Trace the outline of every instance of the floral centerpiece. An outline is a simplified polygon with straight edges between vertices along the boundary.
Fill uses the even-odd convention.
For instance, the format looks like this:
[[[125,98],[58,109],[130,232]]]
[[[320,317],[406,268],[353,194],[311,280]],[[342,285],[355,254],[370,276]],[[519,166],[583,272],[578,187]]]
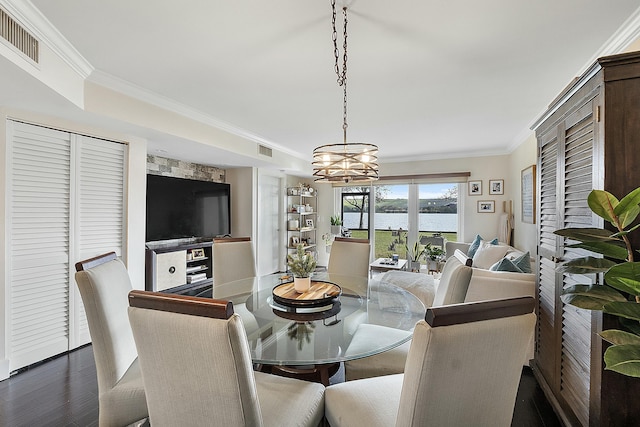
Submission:
[[[287,254],[287,263],[291,272],[294,274],[294,287],[297,292],[302,293],[308,291],[310,287],[310,279],[311,273],[316,269],[316,261],[314,255],[305,251],[303,243],[296,246],[296,254]]]

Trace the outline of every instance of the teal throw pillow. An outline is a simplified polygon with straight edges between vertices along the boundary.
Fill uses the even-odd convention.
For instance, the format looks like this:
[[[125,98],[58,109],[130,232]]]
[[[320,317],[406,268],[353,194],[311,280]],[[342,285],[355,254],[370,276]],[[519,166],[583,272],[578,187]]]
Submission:
[[[492,265],[489,269],[491,271],[496,271],[511,272],[522,273],[523,271],[512,261],[507,258],[502,258],[501,260]]]
[[[467,255],[469,258],[473,258],[480,245],[483,240],[483,239],[478,233],[475,238],[471,244],[468,250]],[[489,242],[489,244],[493,245],[497,245],[498,243],[498,239],[496,238]]]
[[[530,252],[526,252],[526,253],[517,258],[513,259],[513,264],[519,268],[523,273],[532,273],[532,271],[530,259]]]

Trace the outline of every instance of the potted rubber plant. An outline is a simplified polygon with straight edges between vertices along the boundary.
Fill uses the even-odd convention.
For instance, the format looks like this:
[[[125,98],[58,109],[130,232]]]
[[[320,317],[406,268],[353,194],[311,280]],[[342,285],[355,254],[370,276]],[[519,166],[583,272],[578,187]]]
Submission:
[[[316,267],[316,260],[312,253],[306,252],[303,244],[298,244],[296,247],[296,254],[287,254],[287,263],[291,272],[294,274],[294,288],[297,292],[302,293],[307,292],[310,288],[311,280],[310,276]]]
[[[606,369],[631,377],[640,377],[640,262],[634,262],[634,252],[629,239],[629,234],[639,228],[640,224],[631,226],[640,213],[640,188],[636,188],[620,200],[610,193],[602,190],[592,190],[588,197],[588,205],[594,213],[613,225],[615,231],[596,228],[568,228],[557,230],[556,234],[578,242],[567,247],[581,248],[603,255],[603,257],[586,256],[566,262],[558,270],[563,273],[575,274],[604,273],[604,284],[583,284],[572,286],[566,289],[561,297],[564,302],[583,309],[602,311],[607,314],[617,317],[621,328],[602,331],[599,336],[612,345],[605,350],[604,357]]]

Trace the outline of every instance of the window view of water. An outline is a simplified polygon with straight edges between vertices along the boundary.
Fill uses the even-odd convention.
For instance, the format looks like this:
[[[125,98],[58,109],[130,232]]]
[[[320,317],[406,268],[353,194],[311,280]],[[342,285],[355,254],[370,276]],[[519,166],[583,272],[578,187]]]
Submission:
[[[419,231],[440,232],[456,232],[458,223],[457,213],[419,213]],[[389,229],[396,230],[400,228],[408,230],[408,213],[375,213],[375,229],[380,230],[385,230]],[[360,214],[356,212],[345,212],[343,220],[345,227],[352,229],[359,229],[359,224]]]

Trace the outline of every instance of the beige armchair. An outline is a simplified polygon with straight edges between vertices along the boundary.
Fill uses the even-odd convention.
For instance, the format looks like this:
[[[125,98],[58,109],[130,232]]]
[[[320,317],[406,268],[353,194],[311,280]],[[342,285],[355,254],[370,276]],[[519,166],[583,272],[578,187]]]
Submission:
[[[234,312],[232,303],[228,301],[142,291],[131,291],[129,298],[129,317],[138,351],[147,394],[151,426],[155,427],[170,426],[202,426],[206,425],[235,426],[317,426],[322,420],[324,408],[324,385],[254,372],[244,326],[239,316]]]
[[[144,388],[134,340],[127,315],[127,297],[132,288],[126,267],[112,252],[98,257],[78,262],[75,266],[77,272],[75,276],[85,310],[91,338],[98,380],[99,426],[124,426],[146,418],[148,414]]]
[[[238,238],[216,238],[213,242],[213,270],[214,286],[226,283],[233,281],[256,276],[255,259],[251,240],[248,236]]]
[[[348,276],[368,277],[369,266],[370,262],[370,243],[368,239],[361,239],[336,237],[332,244],[327,269],[327,273]]]
[[[434,425],[439,426],[510,426],[522,367],[521,362],[535,328],[534,299],[530,297],[517,298],[428,308],[425,320],[417,323],[406,363],[405,373],[346,382],[327,387],[325,394],[325,415],[332,427],[360,425],[370,427]]]

